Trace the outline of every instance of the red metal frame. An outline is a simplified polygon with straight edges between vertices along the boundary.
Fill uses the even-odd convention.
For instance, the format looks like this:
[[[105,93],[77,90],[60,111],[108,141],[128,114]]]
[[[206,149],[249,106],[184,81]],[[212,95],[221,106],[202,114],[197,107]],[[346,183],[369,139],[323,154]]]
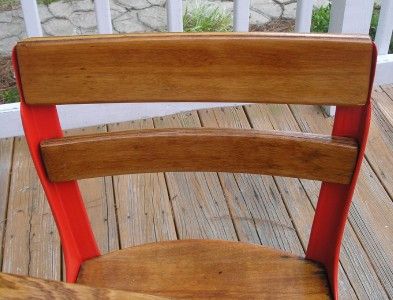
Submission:
[[[12,61],[15,73],[21,104],[20,108],[22,121],[26,138],[34,164],[48,200],[60,235],[65,261],[67,282],[75,282],[82,262],[90,258],[95,257],[100,255],[90,224],[79,189],[78,183],[75,181],[56,183],[50,182],[47,177],[45,169],[41,159],[40,148],[40,142],[47,139],[63,137],[63,135],[58,116],[56,106],[30,106],[25,103],[18,65],[16,49],[14,47],[12,55]]]
[[[40,142],[47,139],[62,137],[62,132],[57,112],[56,106],[29,106],[24,102],[23,89],[19,73],[16,49],[14,49],[12,58],[21,102],[21,116],[26,137],[33,161],[52,210],[60,235],[65,258],[67,282],[75,282],[82,262],[86,260],[100,255],[89,221],[79,189],[76,181],[57,183],[50,182],[47,177],[40,153]],[[368,100],[365,106],[357,107],[337,107],[332,136],[344,136],[354,138],[358,141],[360,149],[354,174],[351,183],[346,185],[323,182],[319,197],[306,256],[309,259],[317,261],[323,264],[327,271],[333,296],[338,299],[338,275],[340,246],[350,205],[364,155],[370,122],[371,110],[370,100],[376,62],[376,48],[373,43],[373,57],[370,75],[370,82]]]
[[[337,136],[350,137],[357,140],[359,147],[359,152],[354,172],[351,183],[346,185],[323,182],[321,188],[319,196],[308,246],[306,253],[306,258],[320,262],[325,266],[328,274],[331,290],[335,299],[338,299],[338,282],[339,260],[340,249],[345,226],[349,211],[350,206],[364,156],[369,130],[371,115],[371,95],[375,72],[377,56],[377,48],[373,42],[372,62],[367,103],[363,106],[359,107],[337,107],[333,128],[332,135]]]

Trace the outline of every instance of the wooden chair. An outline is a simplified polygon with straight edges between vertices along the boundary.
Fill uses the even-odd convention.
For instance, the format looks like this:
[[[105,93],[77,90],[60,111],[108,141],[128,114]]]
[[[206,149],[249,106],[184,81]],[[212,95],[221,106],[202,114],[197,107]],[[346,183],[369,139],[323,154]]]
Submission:
[[[81,283],[97,287],[119,289],[177,298],[319,298],[338,297],[338,273],[340,245],[348,212],[365,149],[370,118],[370,94],[374,75],[376,50],[369,38],[356,36],[247,33],[207,34],[167,34],[110,35],[77,37],[31,38],[18,43],[13,52],[13,60],[21,98],[21,114],[26,137],[34,163],[48,199],[60,234],[65,257],[67,281]],[[323,181],[305,259],[284,252],[255,245],[224,241],[190,240],[164,242],[139,246],[100,256],[79,191],[76,179],[130,173],[164,171],[210,171],[254,173],[306,178]],[[114,102],[164,102],[168,101],[282,103],[338,105],[332,135],[226,129],[180,129],[140,130],[69,137],[63,137],[55,105],[68,104]]]

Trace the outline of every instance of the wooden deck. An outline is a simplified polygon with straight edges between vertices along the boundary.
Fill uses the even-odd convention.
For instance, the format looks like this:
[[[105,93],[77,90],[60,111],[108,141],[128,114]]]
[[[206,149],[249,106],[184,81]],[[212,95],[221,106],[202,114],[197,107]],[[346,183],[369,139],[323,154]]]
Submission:
[[[220,173],[158,173],[120,176],[81,180],[80,184],[96,238],[103,253],[139,244],[164,240],[196,238],[234,240],[266,245],[303,255],[306,247],[319,189],[319,182],[278,177]],[[340,282],[341,299],[388,299],[393,298],[393,85],[375,88],[374,94],[372,126],[368,147],[346,229],[341,253]],[[58,234],[35,171],[24,138],[0,139],[0,260],[2,271],[60,280],[64,278],[61,249]],[[331,133],[332,118],[326,118],[318,106],[248,105],[243,107],[230,107],[189,112],[165,117],[77,130],[71,132],[80,134],[101,131],[115,131],[136,128],[197,127],[226,127],[289,130],[322,133]]]

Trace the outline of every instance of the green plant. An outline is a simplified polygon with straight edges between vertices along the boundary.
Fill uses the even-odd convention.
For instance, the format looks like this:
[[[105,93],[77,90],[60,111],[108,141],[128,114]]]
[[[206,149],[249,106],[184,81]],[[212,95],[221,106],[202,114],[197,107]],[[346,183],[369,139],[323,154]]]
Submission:
[[[375,38],[377,28],[380,12],[380,6],[375,4],[371,20],[370,31],[369,29],[369,34],[373,41]],[[388,53],[393,53],[393,35],[392,38],[390,42]]]
[[[378,21],[380,12],[380,8],[379,6],[375,6],[373,12],[372,16],[371,21],[370,27],[369,34],[372,38],[374,40],[378,24]]]
[[[11,9],[19,3],[19,0],[0,0],[0,10],[6,10]]]
[[[230,31],[232,28],[232,21],[231,14],[218,6],[210,2],[204,3],[198,1],[194,3],[191,7],[187,6],[183,16],[184,32],[211,32]]]
[[[319,8],[316,7],[313,9],[311,31],[314,32],[328,32],[329,22],[330,16],[331,4],[327,4],[329,5],[318,7]]]
[[[11,103],[18,102],[19,100],[19,95],[16,87],[11,87],[11,88],[1,91],[0,92],[0,102],[7,103]]]
[[[60,0],[38,0],[38,4],[42,4],[47,5],[51,4],[51,3],[59,1]]]
[[[20,0],[0,0],[0,9],[11,9],[20,4]],[[54,2],[61,1],[59,0],[38,0],[37,3],[40,4],[48,5]]]
[[[331,4],[323,6],[313,9],[312,19],[311,32],[328,32],[330,15],[331,8]],[[372,15],[369,33],[370,36],[374,41],[377,28],[380,11],[380,5],[374,5],[373,13]],[[393,37],[392,37],[389,48],[389,53],[393,53]]]

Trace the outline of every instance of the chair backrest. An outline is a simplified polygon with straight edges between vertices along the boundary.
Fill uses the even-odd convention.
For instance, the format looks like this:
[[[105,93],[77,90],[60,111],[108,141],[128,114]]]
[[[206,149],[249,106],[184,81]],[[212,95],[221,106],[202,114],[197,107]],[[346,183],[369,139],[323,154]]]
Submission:
[[[369,125],[370,95],[375,65],[375,48],[368,37],[333,35],[268,34],[257,33],[235,34],[149,34],[76,37],[33,38],[18,43],[14,52],[14,60],[21,96],[22,118],[31,153],[56,219],[65,250],[68,280],[74,280],[81,261],[98,254],[75,179],[128,173],[170,171],[215,171],[256,173],[314,179],[323,181],[321,193],[306,257],[320,261],[326,266],[333,286],[337,283],[338,255],[343,228],[363,155]],[[146,130],[67,137],[62,136],[55,105],[76,103],[131,102],[164,102],[168,101],[284,103],[338,105],[333,136],[297,133],[226,129],[186,129]],[[326,240],[331,240],[333,245],[326,245]],[[85,227],[86,231],[80,233],[80,227]]]
[[[283,103],[349,105],[364,105],[367,100],[369,76],[371,65],[371,44],[368,37],[359,37],[282,34],[214,34],[142,34],[133,35],[54,38],[32,38],[17,44],[18,58],[26,102],[31,105],[46,104],[90,103],[111,102],[157,102],[174,101]],[[347,85],[349,78],[352,84]]]

